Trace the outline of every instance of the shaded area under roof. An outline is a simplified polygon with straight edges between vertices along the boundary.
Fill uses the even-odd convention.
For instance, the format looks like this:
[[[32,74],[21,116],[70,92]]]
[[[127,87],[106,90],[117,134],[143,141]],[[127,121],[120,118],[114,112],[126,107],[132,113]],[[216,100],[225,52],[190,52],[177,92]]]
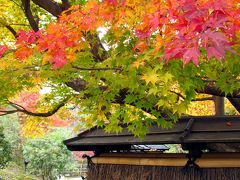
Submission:
[[[118,134],[111,133],[107,133],[101,128],[96,127],[81,133],[76,137],[63,141],[68,148],[68,149],[74,151],[95,151],[102,150],[100,151],[120,150],[131,149],[132,145],[150,145],[173,144],[200,143],[240,143],[240,116],[199,116],[195,117],[186,117],[180,118],[176,124],[170,129],[164,129],[155,125],[149,128],[149,131],[146,136],[142,139],[137,138],[124,127],[122,132]]]

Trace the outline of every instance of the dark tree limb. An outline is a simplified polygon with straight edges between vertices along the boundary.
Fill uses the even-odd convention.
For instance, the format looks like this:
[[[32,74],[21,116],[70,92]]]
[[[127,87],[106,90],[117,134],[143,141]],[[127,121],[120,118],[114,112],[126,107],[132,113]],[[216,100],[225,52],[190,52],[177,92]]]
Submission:
[[[78,92],[79,92],[86,89],[87,83],[86,81],[80,78],[76,78],[71,81],[66,83],[67,86]],[[199,93],[202,93],[212,95],[217,95],[221,97],[225,97],[225,93],[222,93],[220,90],[213,86],[207,86],[202,90],[195,90]],[[240,95],[238,94],[239,90],[237,90],[232,94],[228,94],[227,97],[229,100],[238,111],[239,113],[240,111]],[[124,100],[128,92],[126,89],[123,89],[115,99],[115,102],[112,103],[124,104]],[[191,100],[194,101],[199,101],[214,100],[214,98],[212,97],[206,97],[202,98],[198,98]],[[171,92],[176,94],[182,98],[185,99],[185,97],[179,93],[177,93],[173,91],[171,91]],[[103,91],[104,91],[108,88],[106,86],[104,87],[98,87]],[[219,109],[221,112],[225,112],[221,109]],[[231,98],[234,97],[234,96],[239,98]],[[218,108],[218,107],[216,108],[217,110]],[[219,112],[216,113],[219,114]],[[153,108],[155,108],[154,106]],[[147,110],[146,112],[148,112]],[[221,106],[222,108],[222,105]]]
[[[72,66],[73,68],[79,70],[95,71],[109,71],[107,70],[114,71],[121,71],[124,70],[120,67],[90,67],[88,68],[84,67],[80,67],[73,65]]]
[[[64,3],[60,4],[52,0],[32,0],[35,4],[42,8],[54,16],[59,17],[63,11],[69,8],[70,6],[69,2],[67,1],[69,0],[65,0],[61,1]]]
[[[211,97],[206,97],[193,99],[192,101],[209,101],[213,100],[213,99],[212,95]]]
[[[202,89],[196,89],[196,92],[199,93],[207,94],[217,96],[231,98],[240,98],[240,89],[236,89],[232,94],[228,93],[230,94],[225,94],[227,93],[223,92],[218,88],[214,85],[210,85],[208,84]]]
[[[70,6],[69,0],[62,0],[62,5],[61,6],[63,10],[67,10],[71,5]]]
[[[213,97],[211,96],[209,97],[197,98],[190,100],[193,101],[202,101],[213,100]],[[186,99],[186,97],[180,93],[179,92],[171,91],[173,90],[169,91],[177,95],[178,97],[179,98]]]
[[[77,78],[73,79],[71,81],[67,82],[66,81],[66,85],[72,89],[77,92],[79,92],[85,89],[87,84],[87,82],[81,78]]]
[[[28,20],[30,25],[35,32],[39,30],[38,24],[35,20],[30,7],[30,0],[21,0],[22,2],[23,7],[25,15],[26,16]]]
[[[197,89],[196,92],[201,93],[207,94],[220,97],[226,97],[239,113],[240,113],[240,89],[236,89],[232,94],[227,94],[221,91],[220,89],[213,85],[208,85],[210,84],[206,85],[205,86],[203,89]],[[223,106],[221,104],[221,110]]]
[[[185,96],[178,92],[172,91],[172,90],[169,92],[176,94],[178,96],[178,100],[179,98],[186,99]]]
[[[107,57],[107,52],[105,48],[103,46],[99,37],[97,33],[91,34],[93,33],[87,32],[83,33],[84,37],[89,43],[91,50],[90,50],[93,55],[93,57],[96,63],[97,62],[103,62]],[[101,50],[101,54],[100,52]]]
[[[8,101],[10,106],[11,106],[15,109],[13,110],[0,110],[0,116],[9,115],[7,114],[12,114],[20,112],[28,115],[40,117],[48,117],[53,115],[61,108],[67,103],[70,97],[68,97],[63,100],[51,110],[47,112],[33,112],[28,110],[19,104],[9,101]]]
[[[6,28],[12,33],[15,38],[16,38],[17,32],[13,29],[15,28],[13,28],[9,25],[5,25]]]
[[[3,116],[16,113],[20,111],[16,110],[0,110],[0,116]]]
[[[12,2],[17,6],[21,8],[22,8],[21,4],[20,4],[13,0],[10,1]]]

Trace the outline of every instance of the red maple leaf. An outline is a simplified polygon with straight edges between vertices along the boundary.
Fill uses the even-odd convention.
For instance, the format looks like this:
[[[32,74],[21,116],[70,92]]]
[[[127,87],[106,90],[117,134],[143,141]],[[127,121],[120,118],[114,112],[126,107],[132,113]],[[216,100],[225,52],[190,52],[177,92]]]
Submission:
[[[208,60],[209,59],[213,57],[214,57],[219,60],[223,59],[225,56],[225,50],[229,50],[231,51],[230,43],[228,41],[225,35],[221,32],[216,32],[209,30],[203,34],[202,39],[203,46],[206,48]]]
[[[149,31],[137,30],[135,32],[137,37],[141,40],[148,38],[150,36],[150,32]]]
[[[190,62],[191,59],[192,61],[195,65],[197,65],[199,64],[198,58],[199,60],[200,55],[200,52],[198,48],[196,47],[191,48],[187,49],[185,53],[183,55],[183,63],[186,64]]]
[[[156,12],[150,16],[149,26],[150,26],[152,31],[154,31],[158,28],[159,24],[160,14],[158,11]]]
[[[21,45],[25,44],[28,45],[33,43],[37,41],[36,40],[40,37],[41,33],[40,31],[36,32],[32,30],[28,31],[29,32],[22,30],[20,30],[17,34],[17,39],[16,44],[21,44]]]
[[[224,49],[218,46],[211,46],[213,47],[208,47],[206,48],[207,52],[207,56],[209,60],[210,59],[213,57],[215,57],[218,61],[219,59],[219,61],[225,57],[225,53]]]
[[[183,53],[184,49],[182,48],[178,48],[178,47],[176,48],[165,48],[164,50],[164,54],[163,58],[167,61],[169,61],[171,59],[177,59],[182,57],[183,55]]]
[[[67,62],[66,56],[64,52],[61,50],[57,51],[52,57],[51,62],[53,64],[53,68],[56,69],[63,67]]]
[[[205,36],[206,34],[206,38],[210,38],[208,40],[212,41],[216,46],[227,46],[228,44],[228,42],[225,35],[223,33],[219,32],[210,31],[206,31]]]
[[[107,4],[111,5],[116,7],[118,5],[118,1],[116,0],[106,0]]]

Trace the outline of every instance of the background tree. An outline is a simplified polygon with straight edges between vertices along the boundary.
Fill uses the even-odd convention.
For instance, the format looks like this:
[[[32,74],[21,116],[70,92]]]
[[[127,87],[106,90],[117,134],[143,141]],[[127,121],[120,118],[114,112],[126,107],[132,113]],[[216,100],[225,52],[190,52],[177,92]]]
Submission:
[[[37,161],[39,158],[36,153],[43,152],[48,154],[46,158],[52,162],[51,167],[53,170],[52,176],[61,174],[62,172],[59,173],[60,169],[60,165],[54,165],[54,163],[60,163],[62,164],[67,163],[66,167],[64,169],[68,172],[72,172],[79,173],[79,165],[74,159],[69,151],[66,152],[66,149],[61,142],[61,141],[69,135],[69,133],[65,131],[68,126],[69,121],[60,119],[57,115],[52,116],[53,122],[48,124],[48,128],[46,125],[44,134],[39,133],[39,129],[43,129],[43,127],[39,127],[41,122],[41,121],[37,123],[30,129],[25,121],[31,121],[22,117],[20,121],[16,113],[10,115],[0,117],[0,127],[4,127],[1,132],[1,136],[4,135],[4,139],[0,139],[0,151],[1,155],[0,157],[1,163],[0,178],[7,179],[15,180],[26,179],[40,179],[33,175],[35,174],[30,175],[29,172],[34,172],[39,176],[40,169],[37,174],[35,169],[35,172],[33,167],[29,168],[29,171],[25,171],[23,152],[31,154],[31,157]],[[55,162],[55,159],[57,155],[56,149],[66,154],[66,159],[62,159],[64,155],[61,155],[59,160]],[[46,143],[51,143],[51,144],[40,147],[41,143],[37,147],[33,147],[33,144],[37,144],[39,141]],[[29,106],[33,105],[28,98],[22,95],[21,98],[25,99],[24,103],[28,104]],[[49,148],[51,145],[51,149],[41,151],[41,148]],[[34,99],[29,92],[28,95],[31,100],[35,100]],[[51,156],[50,151],[54,148],[54,152],[52,153],[53,157],[49,157]],[[31,132],[26,133],[25,130],[29,130]],[[33,150],[33,153],[28,151],[29,149]],[[33,138],[40,137],[40,139],[31,139]],[[33,123],[37,120],[33,119]],[[59,132],[62,127],[61,134]],[[48,168],[50,164],[48,160]],[[62,130],[64,126],[65,130]],[[58,140],[58,143],[54,142]],[[54,170],[57,168],[59,170]],[[52,134],[48,134],[52,132]]]
[[[45,137],[33,139],[28,139],[23,148],[24,158],[29,162],[27,166],[27,171],[32,174],[42,177],[43,180],[50,180],[57,179],[60,175],[64,175],[65,171],[70,171],[77,167],[77,166],[76,162],[72,159],[71,152],[67,150],[65,146],[62,141],[66,138],[66,135],[63,135],[64,133],[60,131],[56,131],[52,133],[45,136]]]
[[[0,127],[0,168],[2,168],[6,167],[8,163],[11,159],[11,147],[8,141],[6,141],[6,140],[3,133],[3,127]]]
[[[22,0],[21,4],[27,20],[33,30],[27,31],[19,31],[16,42],[12,47],[1,46],[2,62],[0,69],[1,85],[0,101],[3,107],[8,105],[12,106],[13,110],[1,110],[2,115],[19,112],[38,117],[47,117],[52,115],[67,104],[73,104],[80,107],[86,115],[83,120],[88,127],[106,125],[106,131],[120,132],[122,123],[128,124],[128,130],[139,136],[145,135],[149,126],[154,122],[163,127],[170,127],[176,122],[178,117],[185,114],[192,101],[198,100],[198,94],[204,94],[228,98],[235,108],[240,111],[239,89],[240,85],[239,80],[239,2],[235,0],[222,0],[217,2],[213,0],[185,0],[179,1],[171,0],[163,1],[115,0],[79,2],[81,4],[70,7],[72,2],[65,0],[58,2],[50,0],[41,1],[37,0]],[[43,101],[37,105],[41,107],[48,107],[47,111],[29,110],[20,103],[16,103],[14,99],[21,91],[33,88],[40,90],[47,87],[52,90],[43,97]],[[31,9],[36,5],[38,6],[37,10],[43,9],[58,18],[45,28],[41,28]]]
[[[34,180],[38,179],[27,174],[26,173],[24,169],[24,161],[22,151],[23,140],[21,136],[20,135],[21,126],[17,114],[13,114],[9,115],[0,117],[0,127],[3,127],[2,131],[3,130],[1,135],[4,135],[4,140],[7,141],[9,148],[5,149],[2,145],[1,143],[0,147],[1,151],[0,153],[2,157],[0,159],[0,164],[4,164],[0,170],[0,178],[5,179],[18,180],[23,179],[30,180]],[[8,159],[8,162],[4,161],[4,160]]]
[[[21,126],[20,125],[17,114],[13,114],[11,115],[0,117],[0,126],[3,127],[3,133],[5,137],[5,140],[9,143],[11,152],[12,161],[21,166],[23,165],[22,148],[22,141],[20,135]]]

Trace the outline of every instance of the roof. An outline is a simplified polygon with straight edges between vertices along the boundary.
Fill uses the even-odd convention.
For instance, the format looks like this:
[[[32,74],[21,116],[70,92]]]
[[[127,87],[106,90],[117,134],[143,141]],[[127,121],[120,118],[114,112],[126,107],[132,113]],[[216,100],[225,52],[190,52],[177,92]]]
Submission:
[[[99,128],[95,127],[89,130],[82,132],[78,136],[64,141],[65,145],[71,150],[81,151],[86,150],[95,151],[100,150],[107,150],[131,149],[132,145],[150,145],[173,144],[198,143],[240,143],[240,116],[199,116],[195,117],[186,117],[180,118],[176,124],[170,129],[164,129],[155,125],[149,128],[149,131],[146,136],[142,139],[136,137],[124,127],[121,133],[117,134],[113,133],[106,133],[103,128]]]

